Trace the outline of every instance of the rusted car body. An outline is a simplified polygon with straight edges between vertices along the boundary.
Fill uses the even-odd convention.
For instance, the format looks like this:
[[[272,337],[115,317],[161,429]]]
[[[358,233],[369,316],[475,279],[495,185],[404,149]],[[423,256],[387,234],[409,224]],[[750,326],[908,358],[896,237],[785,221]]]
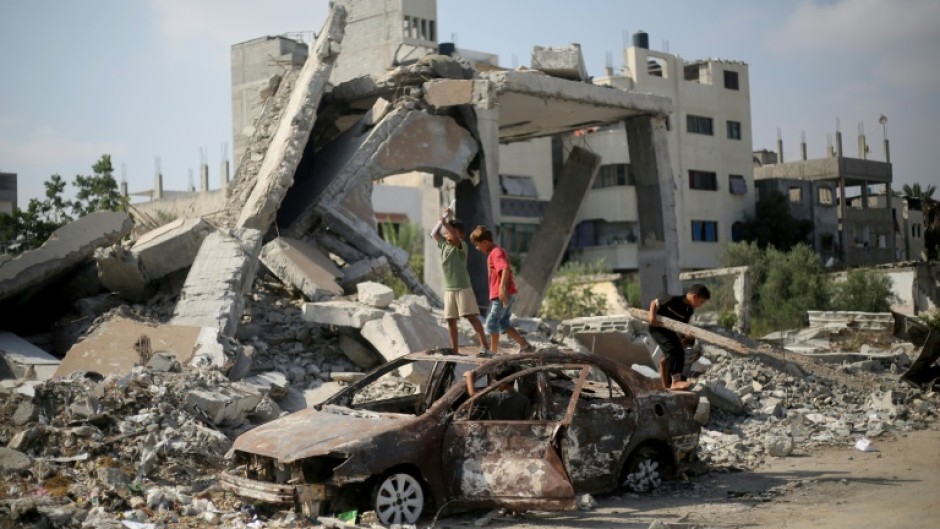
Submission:
[[[298,505],[305,513],[334,512],[351,507],[374,509],[384,523],[414,523],[428,505],[454,505],[519,509],[567,510],[576,508],[576,493],[610,491],[626,484],[656,484],[659,474],[678,469],[691,456],[697,443],[700,426],[694,420],[699,397],[690,392],[664,391],[658,384],[623,365],[594,355],[552,351],[487,359],[431,352],[411,354],[383,365],[318,406],[291,414],[242,434],[234,443],[231,469],[222,475],[222,485],[240,495],[263,501]],[[485,394],[498,390],[497,372],[530,400],[527,416],[518,420],[488,420],[480,413]],[[469,399],[462,372],[473,369],[479,392]]]

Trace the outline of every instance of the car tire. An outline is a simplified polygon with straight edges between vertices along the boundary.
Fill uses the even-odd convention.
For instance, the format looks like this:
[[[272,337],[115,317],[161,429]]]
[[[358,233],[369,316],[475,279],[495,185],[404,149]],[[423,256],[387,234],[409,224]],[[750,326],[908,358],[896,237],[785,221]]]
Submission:
[[[646,492],[654,490],[660,486],[665,472],[665,466],[659,453],[655,448],[648,446],[641,446],[633,452],[627,460],[622,473],[621,484],[625,489],[635,492]]]
[[[415,524],[422,515],[426,504],[424,490],[420,481],[411,474],[405,472],[389,473],[378,480],[373,490],[372,505],[381,523],[386,525],[395,524]]]

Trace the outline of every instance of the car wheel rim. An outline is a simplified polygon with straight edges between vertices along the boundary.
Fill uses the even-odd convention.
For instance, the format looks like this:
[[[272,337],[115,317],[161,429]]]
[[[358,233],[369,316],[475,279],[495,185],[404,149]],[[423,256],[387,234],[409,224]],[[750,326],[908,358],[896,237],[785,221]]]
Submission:
[[[627,475],[623,485],[630,490],[637,492],[644,492],[652,490],[659,487],[663,481],[659,469],[659,462],[653,459],[641,459],[635,467],[633,472]]]
[[[380,521],[384,524],[406,523],[411,524],[416,523],[421,514],[424,502],[422,489],[420,483],[411,475],[404,473],[400,473],[389,476],[382,481],[376,494],[375,509]]]

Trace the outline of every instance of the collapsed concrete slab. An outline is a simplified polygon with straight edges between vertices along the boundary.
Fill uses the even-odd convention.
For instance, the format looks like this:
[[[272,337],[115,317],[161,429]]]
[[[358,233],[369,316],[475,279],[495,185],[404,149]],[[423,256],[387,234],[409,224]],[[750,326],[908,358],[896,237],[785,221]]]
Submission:
[[[170,354],[182,364],[188,363],[199,345],[200,327],[172,325],[166,325],[157,327],[122,318],[116,318],[106,322],[70,349],[55,372],[55,376],[64,377],[74,372],[92,371],[106,376],[112,374],[122,375],[128,373],[136,365],[146,365],[155,353],[162,352]]]
[[[58,359],[27,341],[11,333],[4,331],[0,331],[0,380],[9,378],[25,380],[36,380],[40,381],[47,380],[54,375],[60,363]]]
[[[573,42],[569,47],[550,47],[534,46],[531,55],[531,68],[541,71],[553,76],[578,81],[588,81],[586,66],[580,45]]]
[[[566,251],[583,199],[591,188],[601,162],[601,157],[583,148],[575,146],[571,151],[555,188],[549,205],[533,237],[539,243],[532,245],[516,280],[518,291],[513,311],[520,316],[535,316],[540,312],[542,300],[551,282],[552,277]]]
[[[300,240],[280,237],[264,245],[260,257],[261,261],[281,282],[298,290],[310,301],[316,301],[342,295],[343,290],[336,280],[343,277],[343,272],[325,255],[318,249]]]
[[[183,218],[172,222],[146,233],[129,249],[119,245],[99,249],[94,253],[99,278],[105,287],[126,299],[136,301],[144,299],[148,294],[150,284],[175,272],[191,266],[203,240],[214,228],[207,222],[201,219],[187,219]]]
[[[294,176],[317,117],[317,108],[330,76],[343,39],[346,20],[346,9],[338,3],[334,3],[293,88],[289,101],[257,175],[252,186],[241,188],[242,192],[230,194],[228,203],[231,208],[241,211],[235,224],[239,228],[250,228],[266,231],[274,219],[281,202],[294,180]]]
[[[361,329],[368,322],[382,318],[386,313],[381,310],[349,301],[341,300],[321,302],[307,303],[302,307],[302,318],[306,321],[326,325],[333,325],[343,327],[351,327]]]
[[[262,235],[257,229],[227,229],[214,232],[204,240],[187,277],[170,324],[218,328],[221,336],[233,337],[244,308],[244,296],[251,287],[257,271]]]
[[[371,369],[383,363],[383,358],[372,350],[365,346],[355,337],[344,335],[340,335],[338,347],[341,351],[353,364],[362,369],[367,370]]]
[[[362,335],[383,357],[387,362],[411,353],[423,350],[444,347],[450,347],[450,340],[447,332],[427,310],[413,310],[411,316],[398,313],[388,313],[381,319],[368,322],[362,327]]]
[[[0,262],[0,302],[48,282],[58,279],[92,256],[96,248],[113,244],[132,231],[133,223],[128,215],[122,212],[94,212],[55,231],[41,247],[28,251],[13,259]]]

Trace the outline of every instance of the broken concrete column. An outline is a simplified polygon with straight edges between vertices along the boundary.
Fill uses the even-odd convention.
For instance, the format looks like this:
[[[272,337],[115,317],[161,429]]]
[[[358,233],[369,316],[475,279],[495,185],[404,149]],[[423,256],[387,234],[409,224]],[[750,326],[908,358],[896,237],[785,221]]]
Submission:
[[[602,157],[576,145],[568,157],[547,209],[533,237],[540,244],[533,244],[516,279],[518,290],[513,312],[520,316],[534,317],[540,312],[541,302],[551,282],[552,277],[567,248],[579,210],[587,193],[591,188]]]
[[[251,287],[257,271],[262,235],[257,229],[227,229],[214,232],[205,239],[190,270],[175,308],[171,324],[218,328],[221,336],[232,337],[240,321],[244,306],[244,296]]]
[[[359,302],[375,307],[382,308],[388,307],[395,298],[394,291],[390,288],[382,284],[373,282],[364,282],[357,285],[357,298]]]
[[[334,3],[294,86],[290,99],[271,141],[254,184],[247,195],[233,193],[229,198],[229,207],[241,211],[235,226],[242,228],[251,228],[265,231],[273,222],[280,204],[294,180],[294,176],[316,120],[318,106],[339,52],[339,45],[343,39],[346,17],[346,9],[338,3]]]
[[[663,115],[643,115],[625,120],[631,165],[636,176],[636,188],[640,234],[638,257],[642,304],[648,305],[653,298],[668,294],[680,294],[678,236],[675,211],[676,206],[675,187],[668,145],[668,133]]]
[[[534,46],[531,55],[531,65],[532,69],[541,71],[553,76],[578,81],[588,81],[588,76],[584,59],[580,45],[573,42],[569,47],[550,47]]]
[[[122,212],[102,212],[89,214],[56,230],[41,247],[25,252],[18,257],[0,262],[0,301],[10,298],[29,289],[59,278],[92,256],[96,248],[113,244],[132,231],[133,223],[129,216]]]
[[[270,242],[263,247],[260,258],[262,263],[283,283],[293,287],[302,293],[309,301],[316,301],[342,295],[343,288],[337,283],[337,279],[343,277],[343,272],[325,255],[316,248],[300,240],[281,237]]]
[[[34,380],[43,381],[52,378],[60,363],[58,359],[27,341],[11,333],[4,331],[0,331],[0,379],[11,378],[25,380]]]

